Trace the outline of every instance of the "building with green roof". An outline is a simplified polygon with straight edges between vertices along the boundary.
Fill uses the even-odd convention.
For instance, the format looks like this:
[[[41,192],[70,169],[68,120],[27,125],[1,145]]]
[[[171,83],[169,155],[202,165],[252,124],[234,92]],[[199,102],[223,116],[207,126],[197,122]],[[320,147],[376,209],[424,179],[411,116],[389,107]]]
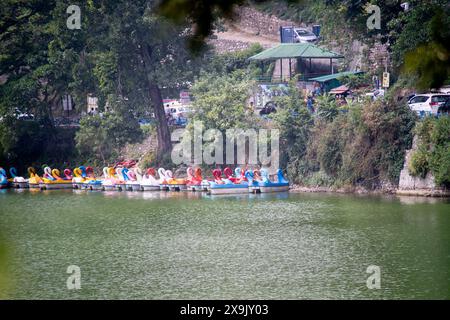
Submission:
[[[283,74],[283,60],[288,60],[289,70],[285,72],[288,73],[288,78],[290,79],[293,73],[292,66],[292,60],[295,59],[296,61],[297,70],[293,70],[295,74],[300,74],[302,79],[306,80],[310,77],[327,74],[334,74],[333,62],[335,60],[344,58],[344,56],[338,53],[322,48],[310,43],[282,43],[274,47],[267,49],[249,58],[249,60],[258,61],[280,61],[280,79],[284,81]],[[312,59],[329,60],[329,69],[325,71],[315,72],[312,62]]]
[[[267,49],[249,58],[251,60],[270,60],[295,58],[299,59],[340,59],[345,57],[334,52],[319,47],[313,44],[307,43],[282,43],[274,47]]]

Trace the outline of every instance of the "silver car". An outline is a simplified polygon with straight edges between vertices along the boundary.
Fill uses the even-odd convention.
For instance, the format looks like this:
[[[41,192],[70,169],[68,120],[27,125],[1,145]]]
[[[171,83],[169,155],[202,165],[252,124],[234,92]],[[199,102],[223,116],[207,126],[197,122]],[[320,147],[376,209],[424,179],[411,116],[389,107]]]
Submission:
[[[317,42],[318,38],[315,34],[310,31],[306,29],[299,28],[295,28],[297,29],[294,29],[294,42],[305,43],[313,43]]]

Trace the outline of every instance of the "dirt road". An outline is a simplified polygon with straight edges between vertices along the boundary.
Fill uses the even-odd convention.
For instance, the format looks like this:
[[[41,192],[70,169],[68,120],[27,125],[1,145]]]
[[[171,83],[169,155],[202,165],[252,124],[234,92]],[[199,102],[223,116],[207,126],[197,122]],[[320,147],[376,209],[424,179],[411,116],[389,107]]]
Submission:
[[[279,43],[279,39],[272,37],[267,37],[259,35],[252,34],[235,28],[228,28],[228,30],[224,32],[219,32],[215,33],[218,40],[235,41],[243,42],[248,43],[260,43],[264,47],[271,47]]]

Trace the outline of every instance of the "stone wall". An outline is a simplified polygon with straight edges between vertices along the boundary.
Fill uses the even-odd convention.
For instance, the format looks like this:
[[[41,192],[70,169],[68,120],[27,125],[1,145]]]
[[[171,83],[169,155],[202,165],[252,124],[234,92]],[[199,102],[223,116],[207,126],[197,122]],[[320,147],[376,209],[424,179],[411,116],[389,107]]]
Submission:
[[[220,54],[244,50],[250,47],[251,43],[242,41],[223,39],[212,39],[207,42],[214,47],[216,52]]]
[[[249,7],[242,7],[237,14],[239,23],[239,28],[246,32],[251,33],[262,36],[279,39],[279,30],[280,26],[294,26],[298,25],[291,21],[278,19],[276,16],[266,14],[259,11],[253,8]]]
[[[450,196],[450,190],[445,190],[439,187],[435,184],[433,175],[429,172],[425,178],[417,177],[412,176],[409,172],[408,166],[412,155],[418,148],[418,139],[415,135],[413,142],[412,149],[406,151],[404,166],[400,174],[399,185],[397,192],[397,194],[404,195],[436,196]]]

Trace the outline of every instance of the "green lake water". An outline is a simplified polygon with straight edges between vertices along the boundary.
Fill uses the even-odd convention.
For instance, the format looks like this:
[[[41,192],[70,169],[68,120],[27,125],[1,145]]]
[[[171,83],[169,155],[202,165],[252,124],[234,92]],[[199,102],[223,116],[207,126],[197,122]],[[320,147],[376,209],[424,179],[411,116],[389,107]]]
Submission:
[[[190,193],[129,192],[31,191],[1,190],[0,195],[0,270],[0,296],[15,299],[123,299],[418,299],[450,299],[450,201],[443,199],[385,197],[324,194],[286,194],[227,196],[212,196]],[[67,267],[71,265],[79,266],[81,273],[81,290],[67,290]],[[381,271],[381,289],[368,289],[365,282],[370,275],[366,271],[369,265],[379,266]]]

